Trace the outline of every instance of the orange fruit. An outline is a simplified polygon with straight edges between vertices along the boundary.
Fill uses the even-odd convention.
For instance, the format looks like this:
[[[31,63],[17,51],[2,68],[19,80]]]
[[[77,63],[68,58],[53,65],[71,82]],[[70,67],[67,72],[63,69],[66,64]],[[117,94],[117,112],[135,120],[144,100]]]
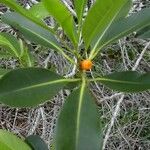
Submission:
[[[88,60],[84,60],[80,61],[80,69],[83,70],[90,70],[91,69],[93,64],[91,60],[87,59]]]

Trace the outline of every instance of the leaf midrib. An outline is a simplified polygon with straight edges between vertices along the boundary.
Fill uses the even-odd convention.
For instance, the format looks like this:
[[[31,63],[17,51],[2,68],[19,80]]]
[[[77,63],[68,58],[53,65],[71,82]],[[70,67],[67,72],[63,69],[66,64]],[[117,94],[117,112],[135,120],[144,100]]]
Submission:
[[[60,83],[63,82],[75,82],[81,80],[79,79],[73,79],[75,80],[69,79],[61,79],[57,80],[48,82],[41,83],[39,84],[35,84],[31,86],[28,86],[21,88],[11,91],[8,91],[1,94],[0,95],[6,95],[10,93],[10,92],[13,93],[22,91],[31,89],[40,87],[49,85],[54,84]]]
[[[102,24],[103,21],[106,17],[108,13],[109,15],[110,10],[111,12],[112,7],[110,7],[110,9],[106,11],[106,13],[102,18],[100,22],[99,22],[94,30],[94,33],[93,31],[90,37],[90,39],[89,41],[88,40],[88,46],[90,42],[89,42],[90,40],[91,42],[93,36],[94,36],[97,31],[98,27]],[[87,17],[88,17],[88,16],[87,15]]]
[[[10,41],[6,39],[7,41],[6,42],[2,40],[0,40],[3,44],[4,45],[9,47],[14,53],[17,57],[19,57],[14,46],[10,43]]]
[[[128,30],[123,31],[125,32],[121,32],[106,42],[102,43],[102,44],[99,48],[98,47],[96,52],[96,49],[93,57],[93,59],[94,59],[100,50],[112,42],[116,40],[114,39],[116,39],[122,35],[122,34],[126,34],[126,33],[131,32],[129,31],[136,27],[136,25],[134,26],[133,27],[128,29]],[[142,27],[137,29],[138,30],[134,30],[134,31],[138,31],[149,25],[150,25],[150,24],[143,24],[143,26]],[[130,34],[131,33],[129,33],[129,34]]]
[[[30,32],[42,39],[53,46],[59,50],[58,46],[57,46],[52,42],[51,42],[42,36],[39,35],[41,34],[35,34],[37,33],[24,26],[20,25],[19,24],[20,27],[25,29]]]
[[[119,36],[128,32],[137,26],[137,24],[135,25],[130,28],[129,28],[123,32],[118,33],[118,34],[108,41],[106,43],[102,44],[102,46],[98,49],[101,49],[113,41],[118,37],[121,37]],[[139,28],[136,30],[134,31],[137,31],[145,27],[146,26],[150,25],[150,23],[144,24],[145,23],[141,23],[144,25],[140,28]],[[127,17],[126,19],[128,19]]]
[[[44,24],[40,19],[40,21],[38,20],[39,21],[35,20],[39,18],[33,18],[35,17],[30,15],[32,14],[29,15],[27,10],[23,9],[21,6],[17,5],[17,6],[13,4],[8,1],[4,0],[6,1],[6,3],[3,1],[6,5],[8,4],[10,8],[11,5],[11,8],[16,10],[16,12],[20,13],[22,15],[26,18],[27,18],[31,21],[46,29],[50,31],[51,32],[53,32],[53,30],[52,30]]]
[[[111,10],[111,9],[107,11],[106,12],[106,13],[102,18],[98,25],[96,27],[94,31],[91,35],[91,36],[90,40],[91,38],[90,42],[92,39],[93,35],[96,35],[94,34],[98,31],[97,30],[102,23],[105,19],[107,15],[108,15]],[[111,6],[110,8],[112,8]],[[113,5],[112,4],[112,6],[113,6]],[[89,45],[89,44],[88,43],[88,45]]]
[[[34,32],[31,30],[21,25],[20,26],[20,27],[25,29],[33,34],[37,36],[49,44],[50,44],[55,48],[67,59],[74,64],[75,64],[75,62],[71,60],[67,54],[63,51],[64,50],[59,47],[60,46],[55,45],[53,41],[51,43],[50,40],[48,40],[42,36],[39,35],[41,34],[36,34],[36,32]]]
[[[117,15],[118,15],[120,11],[123,6],[122,4],[122,7],[119,9],[118,10],[115,14],[113,18],[112,18],[110,22],[107,26],[106,28],[102,33],[102,34],[96,43],[94,47],[95,50],[96,48],[98,45],[98,44],[102,38],[109,28],[115,19]],[[111,10],[110,9],[110,11],[111,11]]]
[[[82,106],[83,102],[84,91],[85,89],[86,84],[85,79],[83,79],[80,92],[79,99],[78,107],[77,112],[77,117],[76,128],[76,132],[75,137],[76,135],[75,140],[76,140],[75,143],[76,145],[75,146],[77,150],[78,148],[79,137],[80,129],[80,125],[81,111]]]
[[[112,82],[121,83],[130,84],[139,85],[143,85],[143,84],[143,82],[138,82],[134,81],[136,82],[122,80],[117,80],[105,78],[96,78],[96,81],[101,81]],[[145,84],[150,85],[148,84],[147,83],[147,82],[144,83]]]
[[[108,25],[106,25],[106,27],[104,31],[102,32],[101,36],[100,36],[95,44],[93,49],[90,54],[89,58],[92,59],[94,58],[92,58],[94,53],[95,53],[96,49],[97,48],[100,41],[108,30],[112,24],[116,17],[117,16],[124,5],[125,4],[125,0],[124,2],[120,8],[120,9],[117,10],[114,16],[110,21]],[[109,12],[113,11],[111,10],[111,9],[108,11],[108,15],[109,13]],[[114,9],[113,10],[117,8],[114,8],[113,7],[114,5],[110,8],[112,8]],[[104,18],[107,16],[106,14]]]

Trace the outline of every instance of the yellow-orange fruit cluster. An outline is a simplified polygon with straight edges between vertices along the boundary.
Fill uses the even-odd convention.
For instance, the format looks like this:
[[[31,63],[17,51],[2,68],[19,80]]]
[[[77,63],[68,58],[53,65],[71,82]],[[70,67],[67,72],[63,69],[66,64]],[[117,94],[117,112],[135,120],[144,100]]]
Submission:
[[[88,60],[84,60],[80,61],[80,69],[83,70],[90,70],[91,69],[93,64],[92,61],[87,59]]]

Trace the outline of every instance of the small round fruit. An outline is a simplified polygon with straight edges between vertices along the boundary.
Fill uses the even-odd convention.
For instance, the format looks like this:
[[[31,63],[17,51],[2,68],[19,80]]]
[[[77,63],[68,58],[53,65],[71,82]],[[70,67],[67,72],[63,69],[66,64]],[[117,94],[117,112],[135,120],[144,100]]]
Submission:
[[[80,69],[83,70],[90,70],[91,69],[93,64],[92,61],[87,59],[88,60],[82,60],[80,63]]]

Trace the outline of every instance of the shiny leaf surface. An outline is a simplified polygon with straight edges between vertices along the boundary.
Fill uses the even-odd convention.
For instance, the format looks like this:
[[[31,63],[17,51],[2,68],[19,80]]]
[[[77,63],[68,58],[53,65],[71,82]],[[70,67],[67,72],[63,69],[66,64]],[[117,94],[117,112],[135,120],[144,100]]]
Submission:
[[[55,149],[58,150],[62,150],[66,149],[71,150],[100,150],[101,145],[100,144],[102,140],[101,138],[100,127],[100,122],[98,116],[97,108],[92,96],[91,96],[90,92],[85,84],[86,83],[82,83],[82,86],[78,89],[74,91],[73,92],[66,100],[66,101],[63,107],[59,116],[56,128]]]
[[[50,71],[46,69],[38,68],[23,68],[21,69],[13,70],[4,75],[0,80],[0,102],[10,106],[17,107],[32,107],[45,102],[46,101],[52,99],[65,85],[67,83],[71,80],[65,79],[55,73]]]

